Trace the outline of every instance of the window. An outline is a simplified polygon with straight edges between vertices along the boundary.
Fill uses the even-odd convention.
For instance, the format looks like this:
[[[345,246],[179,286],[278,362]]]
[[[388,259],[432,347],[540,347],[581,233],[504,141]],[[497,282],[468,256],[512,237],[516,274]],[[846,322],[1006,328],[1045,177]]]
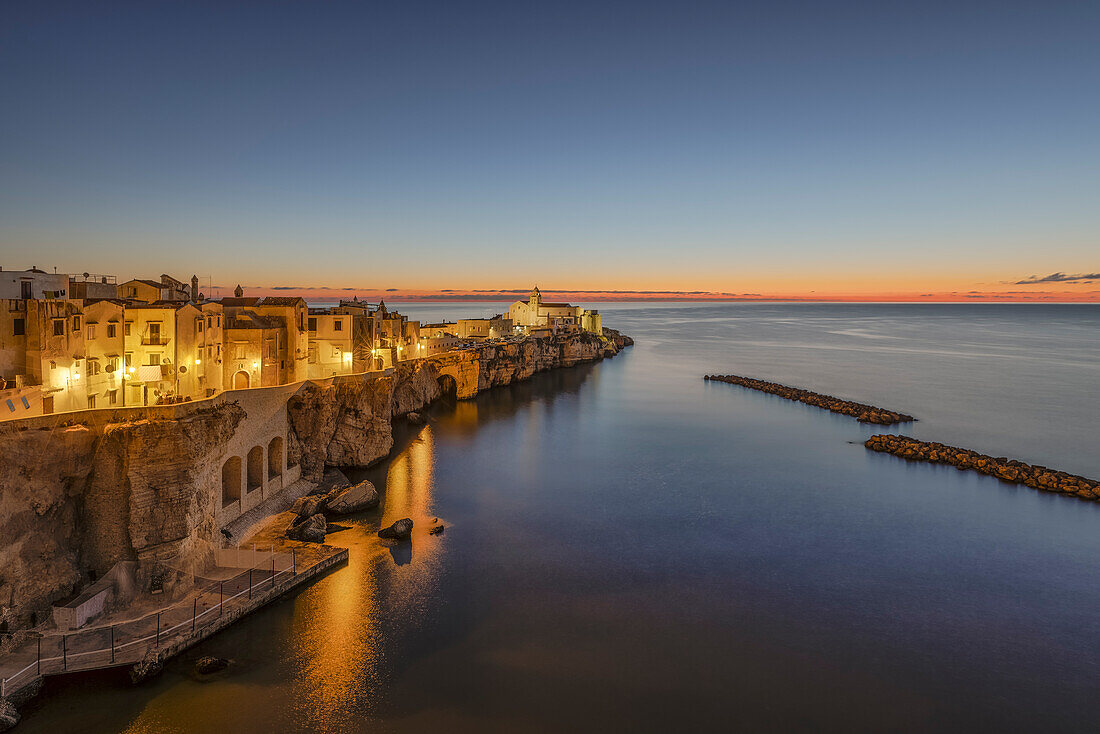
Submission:
[[[156,322],[150,322],[148,325],[148,344],[160,344],[161,324]]]
[[[95,325],[89,324],[86,331],[86,338],[93,341],[96,337],[96,332]]]
[[[334,331],[342,331],[343,321],[340,319],[335,319],[334,322]]]
[[[199,333],[203,333],[204,327],[204,323],[203,319],[199,318],[198,320],[197,318],[197,332]]]
[[[73,331],[77,331],[81,330],[81,316],[72,316],[73,326]]]
[[[150,353],[148,356],[148,365],[154,366],[155,365],[159,365],[161,362],[161,355],[158,353]]]
[[[116,337],[116,324],[110,323],[107,326],[107,338],[111,339]]]
[[[107,362],[105,368],[108,373],[112,373],[117,371],[119,367],[118,360],[116,356],[115,358],[110,358]]]
[[[234,360],[242,360],[246,359],[247,344],[243,342],[237,342],[233,344],[234,348]]]
[[[117,404],[117,390],[111,390],[107,392],[108,404],[113,406]]]
[[[96,395],[88,395],[88,409],[92,409],[96,408]]]
[[[314,333],[317,329],[317,319],[314,317],[310,317],[308,320],[308,330]]]
[[[65,332],[65,324],[64,320],[58,319],[53,321],[53,336],[64,336]]]
[[[98,375],[101,371],[101,367],[97,359],[89,359],[87,368],[89,376],[94,375]]]
[[[125,322],[124,327],[124,336],[131,336],[131,330],[132,322]]]
[[[133,353],[125,353],[125,364],[127,368],[131,367],[133,363]]]
[[[25,335],[25,320],[21,318],[16,318],[18,319],[13,319],[13,336],[20,336]]]

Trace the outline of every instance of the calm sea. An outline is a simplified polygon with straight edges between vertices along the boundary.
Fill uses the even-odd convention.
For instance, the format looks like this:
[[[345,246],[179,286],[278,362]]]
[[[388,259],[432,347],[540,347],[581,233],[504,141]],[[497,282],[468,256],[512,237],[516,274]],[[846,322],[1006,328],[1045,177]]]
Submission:
[[[910,464],[859,445],[872,430],[844,417],[725,384],[704,384],[702,374],[729,372],[775,380],[914,414],[920,419],[906,433],[1100,477],[1100,307],[1085,305],[600,304],[605,324],[635,336],[638,344],[611,361],[555,372],[454,405],[433,407],[429,426],[399,432],[398,452],[385,464],[362,473],[385,491],[382,509],[353,519],[329,541],[351,547],[350,565],[206,642],[148,685],[131,689],[121,674],[56,681],[20,726],[21,732],[532,731],[1096,730],[1100,712],[1100,507],[943,467]],[[444,519],[448,530],[392,552],[373,540],[377,527],[404,516]],[[492,314],[500,303],[400,306],[417,319]],[[191,662],[204,653],[234,660],[224,677],[200,683],[189,676]]]

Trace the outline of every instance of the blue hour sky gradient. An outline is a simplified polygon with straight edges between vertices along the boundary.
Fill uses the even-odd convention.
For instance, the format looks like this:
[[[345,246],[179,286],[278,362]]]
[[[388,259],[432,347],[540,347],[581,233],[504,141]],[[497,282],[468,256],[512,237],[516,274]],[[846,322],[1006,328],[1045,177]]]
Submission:
[[[419,290],[525,288],[534,280],[560,291],[669,290],[874,297],[932,292],[1053,292],[1100,300],[1100,280],[1067,279],[1020,285],[1020,279],[1100,271],[1100,2],[533,3],[511,2],[2,3],[0,11],[0,265],[135,275],[212,275],[217,284]]]

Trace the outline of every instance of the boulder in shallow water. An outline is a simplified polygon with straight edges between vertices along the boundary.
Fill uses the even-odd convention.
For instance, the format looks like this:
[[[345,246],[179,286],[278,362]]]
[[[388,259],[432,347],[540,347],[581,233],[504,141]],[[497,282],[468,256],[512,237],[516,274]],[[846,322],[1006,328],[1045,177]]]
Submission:
[[[378,531],[378,536],[385,539],[404,540],[410,537],[413,526],[413,521],[409,518],[404,518],[395,522],[390,526]]]
[[[299,519],[305,519],[311,517],[319,512],[323,510],[325,497],[311,496],[307,495],[296,500],[291,509]]]
[[[365,480],[350,487],[335,490],[326,496],[324,503],[325,511],[335,515],[342,515],[374,508],[379,504],[379,496],[377,490],[371,482]]]
[[[197,674],[208,675],[223,670],[228,667],[229,661],[223,658],[211,656],[202,656],[196,662],[194,669]]]
[[[406,418],[409,423],[415,425],[424,425],[427,421],[426,417],[422,414],[414,411],[407,414]]]
[[[135,664],[130,671],[130,676],[132,683],[136,684],[148,679],[157,676],[163,669],[164,661],[163,652],[157,649],[152,649],[147,652],[141,661]]]
[[[292,526],[287,531],[285,536],[291,539],[307,542],[323,543],[327,532],[327,522],[323,514],[318,513],[305,520]]]
[[[20,716],[15,706],[6,699],[0,699],[0,732],[7,731],[17,725],[20,720]]]

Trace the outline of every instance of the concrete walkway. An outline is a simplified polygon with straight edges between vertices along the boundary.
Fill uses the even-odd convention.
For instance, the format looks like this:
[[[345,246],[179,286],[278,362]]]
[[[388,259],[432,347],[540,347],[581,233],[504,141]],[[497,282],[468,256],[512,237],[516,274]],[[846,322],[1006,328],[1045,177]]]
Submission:
[[[0,657],[0,697],[18,700],[25,691],[33,691],[43,676],[131,665],[143,660],[151,651],[157,651],[166,659],[223,629],[234,621],[337,565],[347,563],[347,549],[287,540],[270,533],[264,540],[275,552],[241,550],[252,554],[245,569],[222,566],[215,570],[220,579],[199,579],[194,590],[182,599],[135,619],[130,618],[113,622],[108,618],[91,627],[67,633],[45,633]]]

